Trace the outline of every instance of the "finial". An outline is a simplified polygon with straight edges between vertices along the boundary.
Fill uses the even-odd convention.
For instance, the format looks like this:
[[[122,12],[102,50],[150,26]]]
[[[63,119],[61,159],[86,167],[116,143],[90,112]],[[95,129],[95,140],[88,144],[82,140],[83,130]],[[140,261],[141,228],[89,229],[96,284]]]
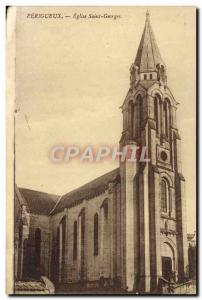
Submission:
[[[149,20],[150,16],[149,10],[147,8],[146,15],[146,20]]]

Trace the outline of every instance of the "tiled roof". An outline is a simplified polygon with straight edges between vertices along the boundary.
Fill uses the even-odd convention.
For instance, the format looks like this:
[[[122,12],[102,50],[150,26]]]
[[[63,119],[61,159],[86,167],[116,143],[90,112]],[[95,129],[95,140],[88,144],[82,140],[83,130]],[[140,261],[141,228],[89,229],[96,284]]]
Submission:
[[[27,206],[27,204],[22,194],[21,192],[20,194],[20,191],[17,185],[15,183],[15,199],[17,199],[21,207],[23,205]]]
[[[145,25],[144,29],[140,43],[137,53],[135,61],[135,65],[139,67],[139,71],[141,72],[154,71],[156,70],[156,65],[160,63],[164,65],[163,61],[160,54],[155,38],[150,22],[150,20],[149,13],[147,13]]]
[[[25,200],[27,205],[30,212],[34,214],[45,215],[49,215],[49,214],[55,205],[57,201],[59,198],[59,196],[46,193],[28,189],[23,188],[19,188],[19,190]]]
[[[65,208],[68,208],[75,205],[85,199],[89,199],[105,191],[108,187],[109,182],[112,182],[116,180],[119,174],[119,168],[109,172],[82,186],[62,196],[51,213],[52,215],[61,211]]]

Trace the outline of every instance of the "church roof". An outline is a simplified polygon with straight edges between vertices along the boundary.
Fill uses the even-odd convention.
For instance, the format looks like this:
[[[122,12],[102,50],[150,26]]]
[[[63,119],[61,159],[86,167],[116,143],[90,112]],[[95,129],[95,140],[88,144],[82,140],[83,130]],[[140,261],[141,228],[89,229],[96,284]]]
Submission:
[[[19,188],[19,190],[22,196],[22,199],[24,199],[24,202],[28,209],[30,213],[42,215],[49,215],[49,214],[55,205],[57,201],[59,198],[59,196],[42,192],[37,191],[23,188]]]
[[[23,205],[27,206],[27,204],[22,194],[21,192],[20,194],[20,191],[17,185],[15,183],[15,199],[18,200],[20,206],[24,206]]]
[[[117,168],[103,175],[84,185],[62,196],[58,201],[58,202],[51,213],[51,214],[55,214],[65,209],[63,208],[68,208],[80,203],[83,199],[87,200],[96,196],[102,193],[108,188],[108,184],[116,180],[118,175],[119,175],[119,168]]]
[[[160,63],[164,65],[164,63],[161,57],[155,38],[150,22],[150,18],[149,13],[148,11],[146,15],[146,20],[144,29],[139,46],[134,64],[139,67],[139,71],[142,72],[155,71],[156,69],[156,65]]]

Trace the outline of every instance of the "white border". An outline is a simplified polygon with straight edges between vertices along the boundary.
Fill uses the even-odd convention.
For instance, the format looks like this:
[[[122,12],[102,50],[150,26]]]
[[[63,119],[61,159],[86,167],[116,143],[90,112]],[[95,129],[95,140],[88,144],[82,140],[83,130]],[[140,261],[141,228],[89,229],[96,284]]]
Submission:
[[[106,6],[125,6],[129,5],[146,6],[197,6],[200,10],[202,6],[202,0],[191,0],[177,1],[173,0],[167,1],[149,1],[141,0],[137,1],[121,0],[112,1],[106,0],[98,1],[84,1],[80,0],[70,1],[61,0],[57,1],[43,0],[28,1],[22,0],[1,0],[0,3],[0,74],[0,95],[1,93],[0,102],[0,151],[0,197],[1,201],[0,218],[0,265],[1,269],[0,276],[0,299],[3,300],[8,297],[5,293],[5,273],[6,249],[5,236],[6,230],[5,226],[6,222],[6,187],[5,183],[6,173],[6,153],[5,124],[5,81],[5,44],[5,6],[34,6],[38,5],[42,6],[58,6],[62,5],[64,6],[69,5],[74,6],[78,5],[99,6],[105,5]],[[201,47],[201,26],[199,21],[199,50]],[[202,134],[201,121],[199,134],[201,140]],[[199,87],[202,85],[202,78],[198,83]],[[202,180],[200,177],[199,186],[202,186]],[[199,70],[201,66],[201,62],[198,59]],[[18,297],[18,299],[25,299],[29,297]],[[139,299],[148,299],[148,297],[142,297]],[[200,207],[200,216],[202,215],[201,206]],[[202,105],[200,105],[200,117],[202,108],[201,110]],[[202,263],[200,263],[199,272],[201,269]],[[199,291],[201,287],[200,280],[199,282]],[[42,297],[37,297],[40,299],[45,299]],[[54,297],[54,299],[59,299],[59,297]],[[200,218],[198,218],[198,222],[200,223]],[[198,99],[198,103],[200,103],[200,99]],[[199,198],[197,202],[201,202]],[[201,167],[201,161],[199,167]]]

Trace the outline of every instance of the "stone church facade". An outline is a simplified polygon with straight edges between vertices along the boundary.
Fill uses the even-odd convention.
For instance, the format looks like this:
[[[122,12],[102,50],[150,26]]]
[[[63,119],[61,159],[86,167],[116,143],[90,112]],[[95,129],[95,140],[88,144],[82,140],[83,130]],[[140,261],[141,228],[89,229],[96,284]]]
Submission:
[[[157,290],[160,278],[172,279],[178,282],[184,281],[188,263],[185,202],[184,191],[185,180],[181,170],[180,145],[181,139],[178,131],[176,119],[177,103],[167,84],[166,67],[162,59],[151,27],[149,14],[147,12],[145,26],[135,60],[130,69],[130,87],[122,106],[123,120],[123,129],[120,141],[120,151],[126,146],[136,145],[140,147],[146,146],[149,162],[120,162],[120,167],[94,180],[79,188],[60,197],[36,191],[15,187],[15,277],[17,281],[27,277],[36,277],[42,272],[56,284],[61,283],[67,284],[82,282],[86,284],[96,283],[102,280],[113,286],[117,285],[128,291],[149,292]]]

